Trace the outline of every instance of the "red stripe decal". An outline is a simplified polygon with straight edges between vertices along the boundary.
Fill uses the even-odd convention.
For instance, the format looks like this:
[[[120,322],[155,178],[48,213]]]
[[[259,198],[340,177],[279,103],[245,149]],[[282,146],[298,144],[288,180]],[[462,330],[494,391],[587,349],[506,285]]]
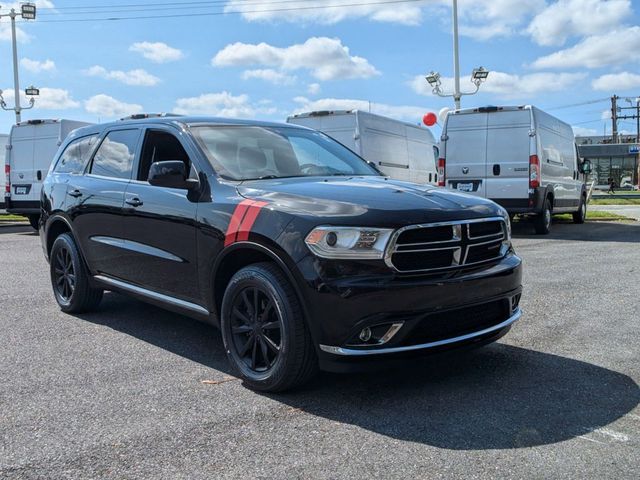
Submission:
[[[228,227],[225,238],[224,246],[227,246],[233,243],[236,239],[237,232],[248,209],[255,201],[249,200],[244,200],[237,205],[231,218]]]
[[[266,206],[268,202],[262,202],[256,201],[249,208],[242,221],[238,231],[237,237],[237,241],[244,241],[248,240],[249,234],[257,218],[262,207]]]

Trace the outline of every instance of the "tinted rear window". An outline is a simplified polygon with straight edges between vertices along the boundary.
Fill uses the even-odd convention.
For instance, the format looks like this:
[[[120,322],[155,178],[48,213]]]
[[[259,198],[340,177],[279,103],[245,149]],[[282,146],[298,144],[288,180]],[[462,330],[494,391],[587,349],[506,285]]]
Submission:
[[[60,173],[68,173],[79,174],[83,172],[98,139],[98,135],[89,136],[77,139],[69,143],[61,155],[54,169],[55,172]]]

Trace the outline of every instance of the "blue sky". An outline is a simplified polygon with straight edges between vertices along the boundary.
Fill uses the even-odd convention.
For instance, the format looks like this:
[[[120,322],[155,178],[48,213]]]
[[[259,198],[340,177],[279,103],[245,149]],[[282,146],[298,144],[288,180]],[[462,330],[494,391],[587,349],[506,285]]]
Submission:
[[[71,118],[95,122],[111,120],[130,113],[165,111],[266,119],[283,121],[291,113],[314,109],[371,107],[372,111],[417,123],[424,113],[452,106],[452,100],[433,96],[423,76],[432,69],[441,72],[445,90],[453,73],[451,38],[451,0],[398,1],[388,0],[225,0],[173,2],[169,0],[85,0],[38,1],[38,20],[19,23],[20,89],[32,84],[42,88],[34,109],[23,111],[23,118]],[[611,129],[606,98],[614,94],[631,97],[640,95],[640,28],[638,24],[639,2],[627,0],[459,0],[462,87],[472,89],[468,74],[480,64],[492,72],[478,95],[463,97],[462,107],[532,103],[574,125],[577,133],[601,134]],[[0,21],[0,87],[8,104],[13,106],[13,83],[8,18]],[[8,132],[14,120],[13,112],[0,111],[0,132]],[[107,21],[106,17],[160,16],[165,18]],[[635,121],[620,122],[620,130],[635,131]],[[0,13],[7,14],[11,3],[3,3]],[[347,4],[351,6],[335,8],[308,8]],[[186,17],[165,17],[178,14],[194,14]]]

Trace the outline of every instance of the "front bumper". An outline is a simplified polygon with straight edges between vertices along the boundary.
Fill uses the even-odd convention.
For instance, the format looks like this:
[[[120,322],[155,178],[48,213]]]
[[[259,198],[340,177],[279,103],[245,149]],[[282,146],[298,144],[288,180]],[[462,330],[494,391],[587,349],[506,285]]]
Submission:
[[[453,346],[453,344],[462,344],[471,340],[482,337],[487,337],[509,327],[521,318],[523,312],[518,307],[506,320],[495,325],[459,336],[426,343],[394,347],[384,347],[373,349],[359,349],[321,345],[319,346],[322,351],[333,354],[347,356],[365,356],[404,353],[419,350],[423,350],[432,349],[440,347]]]
[[[305,279],[303,292],[309,324],[317,349],[321,368],[328,370],[349,370],[348,364],[357,365],[368,359],[384,359],[429,351],[438,351],[481,342],[502,336],[522,316],[518,304],[521,292],[521,260],[513,252],[497,261],[477,268],[434,275],[406,276],[396,275],[383,269],[370,271],[368,275],[356,275],[357,269],[349,270],[312,257],[305,258],[297,264]],[[358,341],[359,335],[365,328],[381,328],[399,324],[396,334],[382,343],[364,344]]]

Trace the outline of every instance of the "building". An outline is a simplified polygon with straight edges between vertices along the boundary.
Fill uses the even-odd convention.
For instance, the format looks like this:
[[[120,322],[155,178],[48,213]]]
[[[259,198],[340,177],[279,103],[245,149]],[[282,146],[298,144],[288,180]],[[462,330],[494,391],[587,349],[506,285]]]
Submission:
[[[597,186],[606,186],[611,177],[619,188],[634,185],[639,185],[640,167],[638,159],[640,145],[635,136],[621,135],[618,143],[613,143],[611,136],[577,136],[576,141],[580,157],[591,161],[592,167],[592,172],[588,181],[595,180]]]

